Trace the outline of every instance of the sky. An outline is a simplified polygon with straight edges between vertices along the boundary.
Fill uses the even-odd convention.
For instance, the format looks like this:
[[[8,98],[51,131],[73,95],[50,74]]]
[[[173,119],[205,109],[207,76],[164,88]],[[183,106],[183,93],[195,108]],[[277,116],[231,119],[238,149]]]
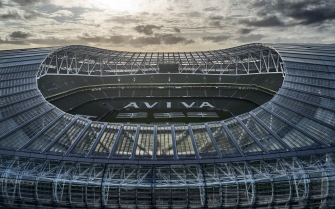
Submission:
[[[202,51],[223,49],[250,43],[335,43],[335,0],[0,0],[0,50],[70,45],[84,45],[119,51],[165,52]]]

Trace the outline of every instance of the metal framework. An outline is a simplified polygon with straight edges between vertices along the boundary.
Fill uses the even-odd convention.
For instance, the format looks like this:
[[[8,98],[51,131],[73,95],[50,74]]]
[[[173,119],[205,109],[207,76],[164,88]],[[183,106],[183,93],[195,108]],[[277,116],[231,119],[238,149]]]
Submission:
[[[61,48],[49,55],[43,62],[37,76],[39,78],[48,75],[62,74],[71,75],[106,76],[128,75],[139,74],[161,74],[168,73],[160,69],[160,65],[168,64],[178,66],[178,71],[172,73],[185,74],[212,74],[223,75],[227,74],[232,75],[246,74],[275,73],[283,73],[283,69],[280,66],[280,57],[276,51],[261,44],[250,44],[233,48],[222,50],[195,52],[178,52],[152,53],[130,52],[113,51],[83,46],[70,46]]]
[[[335,208],[335,168],[334,164],[335,136],[335,45],[272,44],[251,44],[230,49],[206,52],[178,53],[136,53],[111,51],[81,46],[4,51],[0,51],[0,172],[1,178],[0,205],[4,207],[44,207],[65,208],[72,207],[103,208],[271,208],[275,207],[290,208]],[[286,73],[280,92],[268,102],[250,112],[222,121],[192,124],[155,125],[102,123],[65,113],[44,100],[37,88],[37,79],[45,75],[60,74],[103,76],[149,74],[166,74],[159,69],[160,64],[179,64],[178,73],[234,75],[260,73]]]

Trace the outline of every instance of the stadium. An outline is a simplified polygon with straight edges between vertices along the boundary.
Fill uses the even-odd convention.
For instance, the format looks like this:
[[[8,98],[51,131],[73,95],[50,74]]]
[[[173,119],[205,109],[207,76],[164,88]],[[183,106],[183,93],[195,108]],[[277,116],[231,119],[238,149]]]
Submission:
[[[195,52],[165,52],[159,53],[114,51],[78,45],[58,47],[0,51],[0,168],[1,180],[0,203],[1,207],[81,208],[335,208],[335,168],[334,164],[335,134],[335,44],[261,44],[255,43],[227,49]]]

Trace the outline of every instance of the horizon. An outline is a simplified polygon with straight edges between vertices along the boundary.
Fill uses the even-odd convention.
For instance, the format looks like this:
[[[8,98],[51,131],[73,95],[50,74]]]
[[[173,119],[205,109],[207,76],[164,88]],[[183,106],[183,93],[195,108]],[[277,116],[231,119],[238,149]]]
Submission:
[[[146,52],[186,52],[219,50],[252,43],[307,43],[324,44],[335,43],[334,31],[335,3],[329,0],[292,0],[274,1],[256,0],[252,1],[244,0],[232,1],[228,0],[198,1],[177,1],[161,0],[157,1],[145,0],[114,0],[110,1],[104,0],[67,1],[61,0],[0,0],[0,49],[4,50],[73,45],[81,45],[117,51]]]

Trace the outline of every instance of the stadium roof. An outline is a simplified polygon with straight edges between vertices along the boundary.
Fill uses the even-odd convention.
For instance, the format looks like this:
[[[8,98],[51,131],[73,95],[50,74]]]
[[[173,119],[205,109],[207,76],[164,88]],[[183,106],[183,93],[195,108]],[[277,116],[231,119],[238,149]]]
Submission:
[[[284,73],[285,77],[282,87],[270,101],[248,113],[222,121],[183,125],[145,125],[100,123],[65,113],[47,102],[37,89],[37,78],[48,73],[48,67],[53,59],[66,62],[66,67],[60,66],[58,73],[73,71],[79,74],[79,67],[74,68],[69,58],[73,61],[78,54],[100,57],[95,63],[87,62],[100,67],[105,60],[100,56],[107,56],[110,61],[121,60],[125,66],[146,62],[144,56],[138,56],[136,61],[123,59],[129,52],[117,52],[79,46],[71,46],[59,49],[47,48],[5,51],[0,51],[0,147],[2,156],[13,156],[12,161],[20,157],[57,160],[61,162],[76,162],[95,167],[95,163],[131,165],[184,165],[197,164],[214,165],[218,163],[245,162],[246,166],[248,161],[293,157],[326,154],[335,151],[335,45],[301,44],[252,44],[221,51],[201,52],[198,58],[206,63],[206,70],[200,73],[211,73],[207,66],[224,64],[229,65],[234,64],[243,70],[236,74],[249,74],[249,70],[243,67],[247,60],[253,64],[259,63],[261,67],[251,68],[259,73],[271,73],[270,63],[276,73]],[[181,184],[207,187],[203,176],[198,176],[200,184],[190,182]],[[14,168],[26,179],[30,177],[22,172],[29,168],[19,166]],[[138,172],[136,183],[128,183],[129,188],[143,183]],[[2,175],[14,169],[3,164]],[[198,207],[208,205],[208,200],[201,199]],[[58,52],[62,53],[71,52],[71,56],[66,54],[61,58],[56,58]],[[166,146],[158,146],[158,141],[168,140]],[[287,173],[282,175],[287,177],[294,169],[287,166]],[[265,181],[271,181],[272,175],[261,177]],[[88,67],[81,71],[85,73],[95,70]],[[193,67],[181,73],[194,73]],[[183,66],[184,61],[176,59],[176,63]],[[280,62],[273,59],[277,53],[280,57]],[[155,66],[162,62],[162,58],[156,59]],[[69,177],[57,176],[58,181]],[[106,73],[100,68],[99,71],[103,77]],[[264,71],[258,71],[262,66],[267,66]],[[257,58],[252,55],[257,52],[261,55]],[[166,184],[157,182],[155,186],[161,186]],[[107,204],[100,201],[99,207]],[[107,75],[116,74],[113,70]],[[215,56],[219,52],[225,55]],[[222,179],[218,182],[230,182]],[[225,63],[228,58],[232,63]],[[144,189],[150,184],[143,184]],[[192,54],[183,58],[187,60]],[[170,56],[177,53],[166,53]],[[83,58],[83,66],[87,58]],[[261,53],[267,52],[266,57]],[[197,63],[200,67],[205,64]],[[191,67],[191,63],[184,65]],[[130,171],[123,170],[130,175]],[[9,175],[6,179],[13,179]],[[150,174],[152,179],[155,174]],[[175,56],[168,61],[174,60]],[[212,58],[207,56],[213,54]],[[223,70],[218,72],[224,74]]]

